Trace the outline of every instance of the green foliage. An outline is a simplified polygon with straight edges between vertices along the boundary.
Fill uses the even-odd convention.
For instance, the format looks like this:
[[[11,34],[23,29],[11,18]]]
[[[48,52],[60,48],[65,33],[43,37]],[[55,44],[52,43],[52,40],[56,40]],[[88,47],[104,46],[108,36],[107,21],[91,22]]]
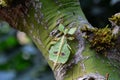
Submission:
[[[31,64],[31,61],[29,60],[24,60],[22,57],[21,53],[18,53],[14,58],[10,60],[6,63],[2,65],[0,65],[0,69],[4,70],[8,69],[6,70],[14,69],[18,71],[23,71],[27,69]]]
[[[15,58],[10,61],[11,65],[10,63],[11,66],[9,67],[16,69],[17,71],[21,71],[25,70],[32,65],[32,62],[29,60],[27,60],[23,59],[21,52],[19,55],[18,53],[18,55],[14,57]]]
[[[17,39],[13,36],[8,37],[6,40],[3,41],[0,41],[0,46],[1,44],[0,49],[2,51],[6,49],[6,47],[9,48],[11,48],[17,45],[18,43]]]

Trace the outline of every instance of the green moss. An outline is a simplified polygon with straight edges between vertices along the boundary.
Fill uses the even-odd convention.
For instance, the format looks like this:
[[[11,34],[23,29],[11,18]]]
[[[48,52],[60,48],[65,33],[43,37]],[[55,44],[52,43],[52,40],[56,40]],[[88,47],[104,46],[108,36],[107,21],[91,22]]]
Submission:
[[[117,13],[110,18],[108,19],[117,25],[120,26],[120,13]]]
[[[87,29],[87,33],[88,31],[87,35],[87,39],[90,43],[91,44],[91,48],[94,48],[98,53],[101,52],[105,52],[109,49],[113,48],[114,46],[114,38],[112,34],[112,30],[110,28],[106,27],[104,28],[99,28],[101,29],[96,28],[92,30]]]

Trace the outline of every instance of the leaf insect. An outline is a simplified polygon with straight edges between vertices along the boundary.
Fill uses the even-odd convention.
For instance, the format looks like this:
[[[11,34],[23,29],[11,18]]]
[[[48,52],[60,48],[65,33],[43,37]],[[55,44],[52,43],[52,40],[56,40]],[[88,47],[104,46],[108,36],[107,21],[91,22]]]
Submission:
[[[49,54],[49,59],[53,61],[54,62],[53,71],[56,67],[57,63],[62,63],[62,64],[66,63],[70,55],[70,49],[71,49],[68,43],[67,44],[67,39],[71,40],[75,39],[72,37],[68,37],[66,36],[67,34],[72,35],[74,34],[77,28],[69,28],[71,29],[66,28],[61,24],[59,24],[58,29],[60,32],[61,33],[63,33],[63,35],[59,37],[60,38],[56,41],[54,41],[54,44],[50,47]]]

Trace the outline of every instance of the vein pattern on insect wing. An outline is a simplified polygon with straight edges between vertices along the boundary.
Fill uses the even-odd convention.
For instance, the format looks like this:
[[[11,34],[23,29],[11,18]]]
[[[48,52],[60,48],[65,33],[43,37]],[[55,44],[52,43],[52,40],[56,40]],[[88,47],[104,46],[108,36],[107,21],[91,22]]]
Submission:
[[[53,71],[54,70],[57,64],[59,57],[61,53],[62,47],[64,45],[65,35],[63,35],[61,39],[60,45],[57,53],[57,57],[53,67]]]

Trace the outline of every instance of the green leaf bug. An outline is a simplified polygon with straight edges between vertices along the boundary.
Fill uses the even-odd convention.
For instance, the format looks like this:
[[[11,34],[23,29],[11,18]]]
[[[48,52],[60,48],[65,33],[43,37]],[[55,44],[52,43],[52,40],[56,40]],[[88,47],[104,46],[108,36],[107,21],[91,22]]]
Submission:
[[[60,49],[61,41],[57,42],[54,46],[53,45],[49,51],[49,59],[56,63],[62,63],[63,63],[63,64],[67,62],[68,58],[69,58],[70,52],[66,39],[64,39],[64,44],[62,45],[60,53],[58,53],[59,49]],[[58,57],[58,61],[57,58],[57,56]],[[59,58],[58,56],[59,55]],[[56,61],[57,61],[58,62],[56,62]]]
[[[71,35],[73,35],[77,29],[76,27],[72,28],[67,32],[67,33]]]
[[[66,36],[67,34],[72,35],[74,34],[77,29],[78,28],[73,27],[75,28],[66,28],[61,24],[59,24],[58,29],[58,30],[61,32],[57,34],[63,33],[62,36],[57,37],[60,39],[55,42],[52,42],[55,44],[51,46],[49,52],[49,59],[53,61],[54,63],[53,69],[55,69],[57,64],[58,63],[62,63],[63,64],[67,62],[69,58],[71,50],[70,52],[70,48],[71,49],[68,43],[67,44],[67,39],[72,40],[74,39],[74,37],[70,37]]]
[[[59,24],[58,29],[59,31],[64,32],[64,28],[66,28],[61,24]]]

